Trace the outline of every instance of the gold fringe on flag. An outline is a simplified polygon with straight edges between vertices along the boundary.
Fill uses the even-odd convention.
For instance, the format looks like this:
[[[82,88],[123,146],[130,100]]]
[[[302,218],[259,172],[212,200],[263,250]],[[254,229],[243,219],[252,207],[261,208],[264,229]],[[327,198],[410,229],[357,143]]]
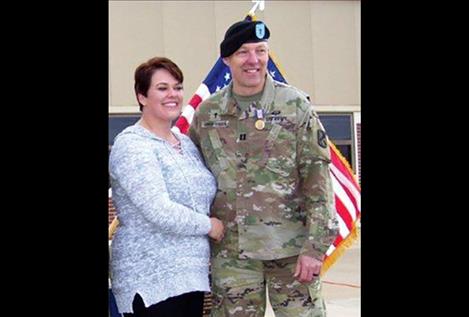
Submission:
[[[341,153],[333,143],[329,140],[329,144],[332,149],[333,147],[333,149],[341,161],[347,169],[352,176],[353,176],[356,183],[359,189],[361,189],[360,185],[357,179],[357,177],[350,166],[349,162],[345,159]]]
[[[354,222],[352,230],[349,234],[339,245],[332,253],[331,255],[326,258],[322,266],[321,272],[320,275],[323,276],[328,270],[337,260],[337,259],[341,257],[346,250],[356,241],[359,236],[359,228],[357,227],[357,223],[359,218],[359,216],[355,222]]]
[[[333,252],[330,256],[327,257],[323,264],[321,272],[321,276],[327,272],[327,271],[337,260],[357,239],[359,235],[359,228],[356,226],[360,218],[361,212],[353,224],[352,230],[349,234],[339,245]],[[360,190],[360,185],[355,174],[350,166],[349,162],[347,161],[333,143],[329,140],[329,144],[332,150],[336,153],[338,157],[349,172],[354,178],[355,182]]]
[[[117,217],[115,217],[109,226],[108,233],[109,231],[109,240],[111,240],[116,230],[119,223],[119,221]]]

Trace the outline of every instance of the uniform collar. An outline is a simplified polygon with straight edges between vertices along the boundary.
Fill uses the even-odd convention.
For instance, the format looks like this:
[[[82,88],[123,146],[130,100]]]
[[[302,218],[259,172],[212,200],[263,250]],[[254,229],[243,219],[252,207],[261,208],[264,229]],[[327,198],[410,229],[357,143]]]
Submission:
[[[222,100],[220,107],[221,113],[222,114],[237,116],[239,115],[237,108],[235,99],[234,99],[232,91],[233,87],[233,82],[232,80],[228,86],[227,86],[224,94]],[[267,111],[265,112],[269,112],[272,108],[275,95],[274,83],[273,79],[269,73],[266,73],[266,79],[265,84],[262,96],[260,102],[261,107]]]

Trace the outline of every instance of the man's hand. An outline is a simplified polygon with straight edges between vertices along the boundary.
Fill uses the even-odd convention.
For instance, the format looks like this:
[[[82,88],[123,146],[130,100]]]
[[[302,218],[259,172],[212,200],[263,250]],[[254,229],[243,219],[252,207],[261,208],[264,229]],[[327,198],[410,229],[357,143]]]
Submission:
[[[208,234],[210,238],[214,239],[215,241],[219,242],[223,239],[224,235],[224,226],[222,222],[218,219],[214,217],[212,217],[210,218],[211,224],[211,229]]]
[[[300,283],[310,283],[313,279],[318,277],[322,266],[322,262],[312,257],[304,255],[299,255],[294,276]]]

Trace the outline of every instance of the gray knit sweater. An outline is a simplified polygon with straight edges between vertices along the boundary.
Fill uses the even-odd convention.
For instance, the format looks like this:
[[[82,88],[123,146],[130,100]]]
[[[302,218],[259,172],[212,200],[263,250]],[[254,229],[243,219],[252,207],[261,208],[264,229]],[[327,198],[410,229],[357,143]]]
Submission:
[[[132,312],[132,300],[138,291],[147,307],[171,297],[194,291],[209,291],[208,271],[209,259],[209,248],[208,233],[212,227],[208,216],[211,203],[216,191],[216,182],[211,173],[207,170],[197,149],[186,135],[176,134],[181,142],[182,154],[178,153],[168,142],[156,136],[138,124],[126,128],[116,137],[110,156],[109,166],[114,203],[120,223],[112,241],[111,264],[112,287],[120,313]]]

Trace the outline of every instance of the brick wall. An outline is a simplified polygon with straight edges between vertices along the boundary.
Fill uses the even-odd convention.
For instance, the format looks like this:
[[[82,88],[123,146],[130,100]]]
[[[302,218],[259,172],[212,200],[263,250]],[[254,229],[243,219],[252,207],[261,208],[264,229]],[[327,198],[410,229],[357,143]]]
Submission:
[[[116,216],[116,210],[113,204],[112,199],[110,196],[108,199],[108,225],[110,226],[112,222]]]
[[[203,317],[209,317],[210,315],[211,310],[212,306],[212,297],[211,293],[207,292],[206,292],[204,297],[203,312]]]
[[[115,207],[114,207],[112,202],[112,198],[109,197],[108,202],[108,214],[109,224],[108,222],[109,226],[113,220],[114,219],[116,215],[116,211]]]
[[[359,179],[360,184],[361,182],[361,123],[359,123],[356,125],[357,137],[357,155],[358,157],[357,168]]]

